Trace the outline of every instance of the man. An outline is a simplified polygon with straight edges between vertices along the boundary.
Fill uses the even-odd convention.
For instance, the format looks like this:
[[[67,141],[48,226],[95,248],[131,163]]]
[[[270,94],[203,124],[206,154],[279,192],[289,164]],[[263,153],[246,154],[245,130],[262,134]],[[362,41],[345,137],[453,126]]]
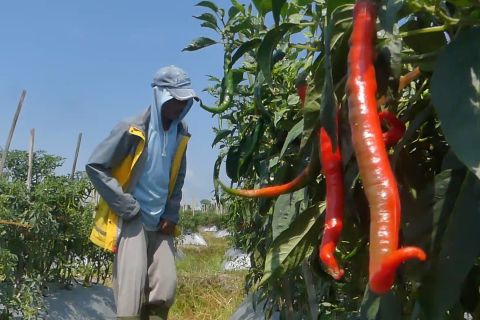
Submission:
[[[115,253],[113,269],[113,286],[118,319],[145,319],[147,314],[150,319],[166,319],[170,308],[173,303],[176,289],[176,275],[173,239],[177,222],[186,168],[185,150],[190,136],[182,120],[198,98],[192,88],[190,78],[181,68],[169,66],[160,69],[156,74],[153,81],[153,104],[142,114],[131,121],[123,122],[116,126],[107,138],[96,147],[86,167],[86,172],[101,197],[96,212],[95,223],[90,238],[96,245]]]

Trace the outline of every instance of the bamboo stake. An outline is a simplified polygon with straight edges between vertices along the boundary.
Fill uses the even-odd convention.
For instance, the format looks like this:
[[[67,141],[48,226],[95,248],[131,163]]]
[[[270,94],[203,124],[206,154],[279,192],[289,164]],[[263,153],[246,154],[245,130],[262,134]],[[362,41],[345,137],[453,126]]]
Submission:
[[[0,224],[7,225],[11,225],[24,228],[28,228],[28,229],[32,228],[32,225],[18,222],[6,220],[0,220]]]
[[[74,177],[76,166],[77,161],[79,153],[80,146],[82,138],[82,133],[80,133],[78,137],[77,143],[74,160],[70,177],[72,180]]]
[[[14,117],[10,130],[1,159],[0,160],[0,176],[2,175],[4,166],[6,161],[6,159],[9,149],[13,136],[18,118],[23,105],[24,100],[26,95],[26,90],[23,90],[20,97]]]
[[[28,190],[32,189],[31,188],[32,182],[33,159],[33,155],[35,136],[35,129],[31,129],[30,134],[31,135],[30,140],[29,156],[28,160],[28,164],[27,183],[26,181]]]

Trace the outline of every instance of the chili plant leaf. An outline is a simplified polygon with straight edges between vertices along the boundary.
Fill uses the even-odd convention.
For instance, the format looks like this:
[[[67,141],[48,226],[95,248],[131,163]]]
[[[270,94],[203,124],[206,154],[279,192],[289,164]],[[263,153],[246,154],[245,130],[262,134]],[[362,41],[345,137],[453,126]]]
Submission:
[[[368,320],[376,320],[379,312],[380,306],[380,300],[381,300],[380,296],[370,291],[368,286],[367,284],[366,290],[365,288],[363,299],[360,308],[361,319]]]
[[[312,253],[318,241],[319,232],[321,225],[322,219],[319,219],[319,212],[325,211],[325,204],[324,202],[317,206],[312,206],[301,213],[288,228],[277,237],[270,248],[266,256],[264,274],[259,284],[260,287],[267,282],[273,276],[279,276],[300,265],[306,256]]]
[[[272,10],[272,2],[277,0],[252,0],[252,1],[260,15],[264,16],[264,15]]]
[[[304,121],[303,119],[296,123],[293,127],[288,133],[281,151],[279,157],[281,158],[292,141],[302,134],[304,125]]]
[[[292,193],[279,196],[275,203],[273,215],[272,220],[272,239],[274,240],[284,231],[288,228],[299,212],[303,211],[305,208],[301,207],[304,199],[304,190],[302,189]]]
[[[272,0],[272,11],[275,23],[275,25],[277,25],[278,26],[280,22],[280,17],[281,11],[283,7],[286,3],[286,0]]]
[[[238,23],[230,25],[229,27],[231,32],[234,33],[239,33],[242,31],[247,30],[253,28],[253,23],[251,18],[250,17],[246,17],[248,18],[243,19]]]
[[[273,58],[273,52],[276,47],[280,41],[285,35],[290,30],[297,26],[297,24],[289,23],[285,23],[281,25],[270,30],[266,33],[264,38],[258,49],[257,56],[257,60],[258,66],[262,72],[267,82],[271,84],[271,71],[273,64],[272,60]]]
[[[243,14],[245,14],[245,9],[243,5],[241,4],[236,0],[231,0],[232,5]]]
[[[381,297],[379,318],[381,319],[398,320],[402,320],[402,309],[398,299],[397,298],[393,293],[394,292],[389,292]]]
[[[417,53],[421,54],[426,53],[430,53],[438,50],[443,47],[447,44],[447,40],[443,31],[434,31],[436,32],[431,32],[407,36],[402,39],[405,44],[411,48]],[[411,31],[429,26],[425,24],[430,21],[415,20],[411,19],[404,24],[400,27],[400,31]]]
[[[219,142],[225,138],[232,133],[232,130],[225,130],[227,129],[218,131],[214,140],[212,143],[212,147],[213,147]]]
[[[213,14],[209,13],[204,13],[199,16],[192,16],[196,19],[204,21],[209,25],[216,26],[214,27],[218,28],[217,21],[216,17]]]
[[[199,6],[206,7],[212,10],[213,12],[218,13],[219,11],[219,10],[218,6],[214,3],[210,1],[200,1],[200,2],[195,5],[195,6]]]
[[[440,120],[442,129],[447,141],[458,157],[476,176],[480,178],[480,148],[474,146],[480,146],[480,46],[477,45],[480,38],[480,28],[473,28],[462,33],[446,47],[445,51],[439,56],[431,81],[431,87],[432,101]],[[454,90],[451,84],[455,84]],[[469,139],[465,138],[467,133]]]
[[[329,136],[332,142],[332,146],[335,150],[337,146],[337,139],[336,102],[333,83],[331,59],[330,42],[334,24],[329,22],[324,38],[325,44],[325,65],[324,63],[325,71],[324,85],[322,91],[322,98],[320,108],[321,124],[325,129]]]
[[[229,67],[230,69],[236,61],[242,57],[245,53],[254,49],[258,47],[260,44],[262,40],[259,38],[255,38],[253,39],[243,43],[235,52],[232,57]]]
[[[198,50],[203,48],[217,43],[215,40],[205,37],[201,37],[194,39],[188,46],[181,50],[184,51],[193,51]]]
[[[431,270],[424,278],[422,282],[420,301],[423,309],[428,319],[440,319],[444,317],[447,310],[448,310],[458,303],[462,287],[465,279],[469,271],[474,264],[480,250],[480,208],[480,182],[476,176],[469,172],[464,179],[460,192],[457,198],[446,229],[442,239],[442,244],[440,252],[433,265]]]
[[[214,165],[213,175],[214,193],[216,200],[217,204],[219,202],[218,187],[218,183],[217,183],[221,166],[222,160],[223,160],[223,156],[218,156],[216,161]]]
[[[232,5],[228,11],[229,20],[230,19],[231,19],[237,15],[240,11],[237,7],[233,6]]]
[[[231,180],[235,182],[238,180],[239,164],[240,153],[239,149],[240,149],[238,145],[233,145],[235,146],[231,146],[227,154],[226,163],[226,171],[227,175]]]

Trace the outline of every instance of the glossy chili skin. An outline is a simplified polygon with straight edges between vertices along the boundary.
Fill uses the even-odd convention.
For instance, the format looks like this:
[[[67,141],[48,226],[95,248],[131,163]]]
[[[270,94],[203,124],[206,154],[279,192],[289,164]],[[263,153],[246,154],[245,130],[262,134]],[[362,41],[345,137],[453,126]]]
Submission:
[[[380,120],[388,124],[389,128],[386,132],[383,132],[383,139],[386,147],[390,147],[394,145],[402,138],[404,134],[406,129],[405,124],[398,119],[394,114],[386,110],[378,113]]]
[[[349,76],[347,82],[349,113],[349,119],[352,135],[352,142],[362,182],[370,208],[370,236],[369,285],[371,290],[379,295],[388,292],[393,284],[396,270],[401,263],[409,259],[416,258],[422,260],[426,258],[425,254],[420,248],[410,247],[398,249],[398,237],[400,226],[400,218],[401,210],[399,194],[395,178],[388,159],[379,118],[377,111],[375,70],[373,65],[374,57],[374,43],[376,32],[376,7],[372,1],[360,0],[355,3],[353,18],[353,27],[348,58]]]
[[[344,270],[341,268],[334,255],[343,226],[344,198],[344,186],[342,160],[340,149],[338,145],[333,150],[332,140],[325,129],[321,128],[318,133],[320,146],[319,148],[321,165],[322,171],[325,177],[326,183],[326,210],[325,223],[322,240],[319,251],[319,255],[320,259],[327,268],[328,273],[335,279],[338,280],[344,275]]]
[[[312,172],[311,166],[307,166],[297,177],[290,181],[284,184],[266,187],[258,189],[236,189],[225,186],[222,182],[218,181],[219,184],[225,192],[234,195],[249,198],[265,198],[276,197],[288,193],[293,192],[302,188],[307,185],[311,178]]]

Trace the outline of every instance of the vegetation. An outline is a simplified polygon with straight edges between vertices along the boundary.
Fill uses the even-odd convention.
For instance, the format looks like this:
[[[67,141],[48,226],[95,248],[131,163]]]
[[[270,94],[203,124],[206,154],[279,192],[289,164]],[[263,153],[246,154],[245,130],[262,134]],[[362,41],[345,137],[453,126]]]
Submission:
[[[169,315],[173,319],[200,319],[205,320],[212,319],[228,319],[240,304],[244,298],[244,285],[245,271],[222,271],[222,264],[225,258],[225,252],[229,249],[230,241],[223,238],[214,238],[211,233],[201,233],[209,245],[205,247],[186,246],[180,248],[184,255],[182,259],[177,262],[177,269],[178,283],[176,300]]]
[[[21,312],[24,318],[35,318],[43,309],[42,291],[45,285],[52,282],[68,285],[75,281],[82,281],[85,285],[94,282],[105,282],[111,271],[110,264],[111,258],[109,254],[91,245],[88,239],[91,230],[94,205],[91,198],[93,189],[87,178],[79,176],[72,180],[67,177],[55,175],[55,169],[62,164],[63,159],[40,151],[35,153],[32,172],[32,186],[30,190],[26,186],[28,155],[23,151],[13,151],[8,154],[6,165],[6,172],[0,178],[0,284],[1,288],[0,303],[5,307],[0,315],[0,319],[7,319],[14,311]]]
[[[335,281],[319,261],[318,254],[325,217],[326,181],[322,174],[316,175],[303,189],[273,198],[243,199],[217,190],[219,199],[228,208],[235,231],[233,241],[252,255],[252,267],[247,277],[247,289],[261,292],[271,303],[266,316],[278,309],[285,318],[356,319],[462,319],[465,311],[480,318],[479,290],[480,214],[479,149],[470,147],[480,143],[480,120],[478,112],[480,97],[480,8],[477,2],[449,0],[429,1],[371,1],[377,9],[375,49],[375,83],[379,111],[390,111],[406,125],[406,132],[398,143],[387,148],[387,166],[394,172],[402,206],[398,246],[416,246],[427,254],[426,262],[408,261],[397,270],[393,288],[384,294],[378,295],[370,291],[368,263],[371,244],[369,208],[352,140],[352,131],[349,122],[349,93],[345,86],[349,78],[347,59],[350,47],[354,1],[293,0],[289,1],[253,0],[245,5],[232,0],[230,8],[221,8],[212,1],[201,1],[197,5],[206,11],[197,17],[210,34],[196,39],[183,50],[192,51],[219,44],[224,48],[224,76],[220,79],[211,76],[212,86],[207,90],[218,99],[217,106],[203,106],[206,111],[214,113],[220,119],[213,144],[219,146],[220,152],[213,174],[216,182],[223,164],[233,187],[251,189],[288,182],[298,175],[318,152],[316,134],[321,127],[332,139],[332,146],[341,149],[345,191],[343,228],[335,254],[345,271],[341,281]],[[399,85],[401,77],[419,67],[419,77],[410,79],[407,85]],[[306,83],[308,88],[303,108],[295,88]]]

